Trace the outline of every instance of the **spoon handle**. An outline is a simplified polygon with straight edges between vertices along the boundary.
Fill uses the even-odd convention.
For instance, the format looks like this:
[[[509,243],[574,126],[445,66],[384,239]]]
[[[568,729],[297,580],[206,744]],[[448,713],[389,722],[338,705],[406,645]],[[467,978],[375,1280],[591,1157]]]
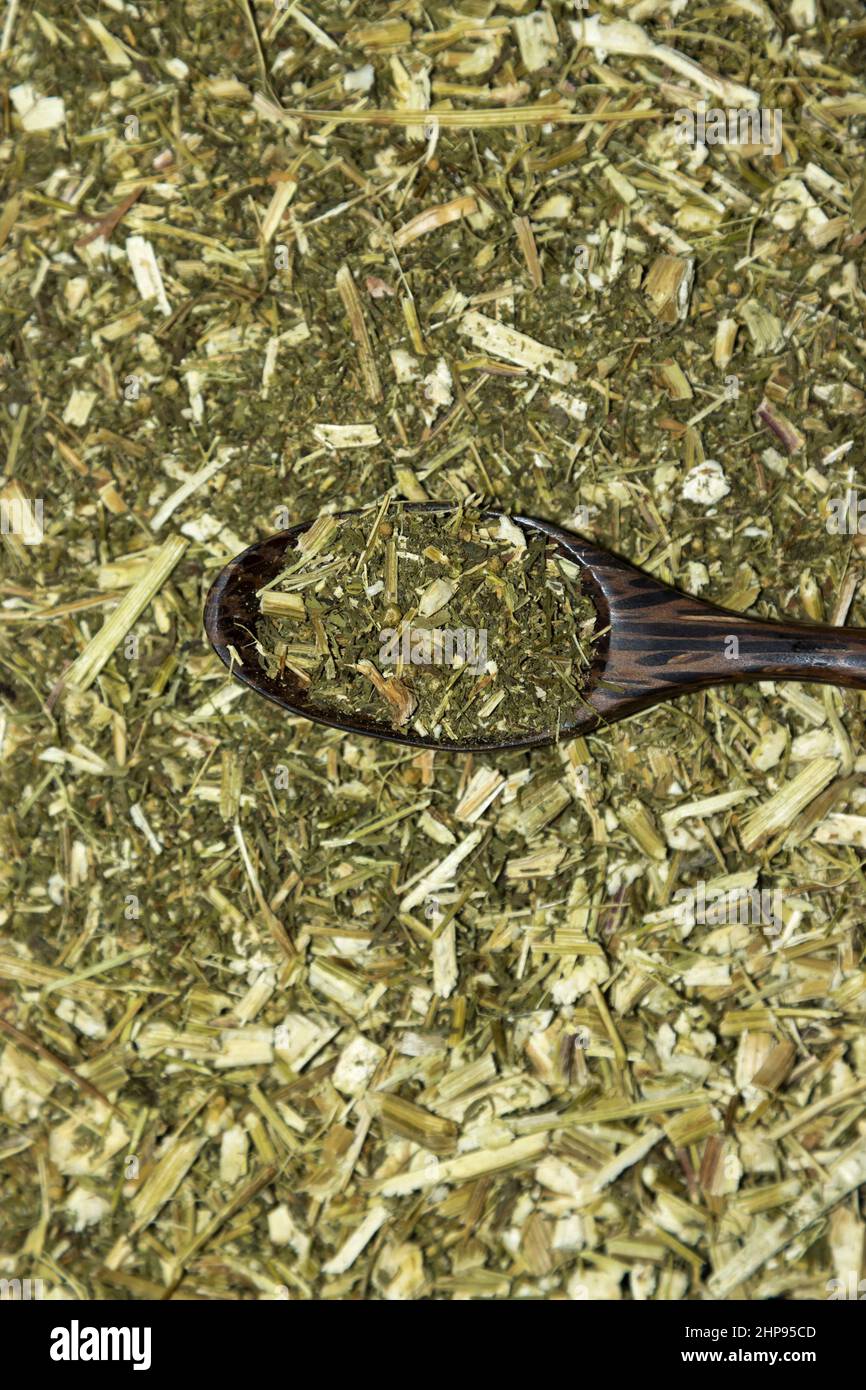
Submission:
[[[593,703],[605,717],[652,704],[687,690],[744,681],[793,679],[866,689],[866,629],[755,619],[677,590],[612,553],[571,537],[576,559],[584,566],[584,580],[598,605],[603,622],[610,624],[605,678],[613,688],[600,688]],[[556,538],[568,542],[567,534],[559,532]]]
[[[610,606],[610,658],[592,704],[604,719],[616,718],[686,692],[736,682],[790,679],[866,689],[866,629],[754,619],[681,593],[618,561],[604,560],[596,567]]]
[[[700,636],[701,660],[722,680],[791,679],[866,688],[866,629],[758,620],[748,618],[722,610],[694,619],[693,636]]]
[[[621,625],[619,632],[620,667],[630,666],[629,674],[647,686],[661,687],[674,685],[685,688],[740,681],[787,679],[866,688],[866,629],[757,620],[672,592],[667,602],[659,603],[656,593],[650,598],[649,611],[636,607],[619,616]]]

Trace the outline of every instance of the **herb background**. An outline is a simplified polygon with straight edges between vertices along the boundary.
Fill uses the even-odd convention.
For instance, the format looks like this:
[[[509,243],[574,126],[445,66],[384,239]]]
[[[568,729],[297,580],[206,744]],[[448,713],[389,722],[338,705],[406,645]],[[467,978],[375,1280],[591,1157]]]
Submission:
[[[828,506],[858,483],[863,462],[866,20],[854,0],[537,7],[532,0],[381,3],[21,3],[0,19],[0,499],[44,499],[42,543],[4,534],[0,610],[0,1093],[0,1275],[43,1278],[52,1298],[584,1299],[827,1298],[828,1280],[862,1274],[866,1107],[863,696],[819,687],[736,686],[688,698],[551,752],[495,758],[416,753],[291,720],[227,680],[200,627],[206,589],[232,554],[292,521],[383,498],[484,499],[577,528],[668,581],[743,612],[865,625],[862,536],[828,532]],[[676,143],[676,110],[731,105],[717,79],[749,87],[783,117],[781,153]],[[783,892],[785,928],[677,921],[675,892],[702,882]],[[575,365],[570,415],[545,377],[478,349],[464,329],[474,311],[539,340]],[[65,674],[168,542],[178,554],[133,625],[79,684]],[[376,423],[380,444],[341,452],[316,441],[317,424]],[[365,361],[336,280],[348,265],[371,346]],[[646,291],[654,274],[694,277],[683,311]],[[708,497],[695,471],[714,459],[727,487]],[[449,114],[431,128],[404,116],[431,104]],[[452,854],[458,867],[440,883],[434,868]]]

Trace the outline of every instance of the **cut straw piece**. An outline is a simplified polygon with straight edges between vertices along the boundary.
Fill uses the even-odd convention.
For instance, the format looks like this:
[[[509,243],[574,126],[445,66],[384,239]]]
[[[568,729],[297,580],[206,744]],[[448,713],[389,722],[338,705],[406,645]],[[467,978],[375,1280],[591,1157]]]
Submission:
[[[459,328],[480,350],[535,372],[564,386],[577,377],[577,364],[569,361],[557,350],[476,311],[471,311],[462,318]]]
[[[740,787],[727,792],[718,793],[712,796],[681,804],[662,814],[661,820],[665,831],[669,833],[684,820],[691,818],[705,818],[722,812],[757,794],[752,787]]]
[[[175,510],[225,466],[235,451],[231,447],[220,451],[219,455],[194,474],[188,477],[162,504],[151,520],[151,529],[155,532],[159,531]]]
[[[452,1159],[442,1160],[389,1177],[375,1181],[373,1188],[387,1196],[398,1196],[448,1183],[468,1181],[472,1179],[538,1160],[547,1149],[547,1136],[543,1134],[532,1134],[495,1149],[480,1149]]]
[[[777,409],[773,403],[764,396],[756,412],[756,419],[764,425],[780,440],[788,454],[792,455],[805,447],[806,440],[790,419]]]
[[[351,46],[363,49],[382,50],[406,46],[412,41],[412,26],[406,18],[392,17],[359,24],[349,29],[346,34],[346,40]],[[349,10],[360,7],[352,5]]]
[[[388,1218],[390,1214],[388,1208],[382,1205],[377,1205],[370,1210],[360,1224],[331,1259],[321,1267],[324,1275],[337,1275],[345,1273],[350,1268],[369,1242]]]
[[[150,1224],[166,1201],[170,1199],[195,1161],[208,1139],[206,1134],[197,1135],[174,1142],[164,1153],[142,1186],[131,1199],[130,1206],[135,1219],[130,1234],[136,1234]]]
[[[394,237],[394,246],[399,249],[420,237],[460,219],[474,215],[478,210],[477,202],[472,195],[463,195],[447,203],[434,205],[423,210],[397,231]]]
[[[288,6],[291,13],[291,18],[320,46],[328,51],[340,53],[339,45],[307,15],[295,5]],[[286,8],[278,4],[275,9]]]
[[[332,424],[320,423],[313,426],[313,435],[317,442],[332,450],[376,447],[381,441],[375,424]]]
[[[442,1155],[453,1155],[460,1129],[453,1121],[432,1112],[424,1107],[401,1096],[386,1093],[378,1096],[371,1096],[370,1103],[374,1113],[379,1115],[386,1133],[398,1135],[432,1152]]]
[[[699,88],[721,98],[723,104],[738,107],[758,106],[760,98],[757,91],[711,72],[670,46],[653,41],[638,24],[623,20],[605,23],[599,15],[594,15],[571,23],[573,35],[582,47],[601,50],[606,54],[626,55],[654,60],[679,73]]]
[[[519,246],[526,262],[532,283],[535,289],[540,289],[543,284],[543,273],[538,254],[537,247],[529,218],[524,216],[518,216],[513,219],[513,223]]]
[[[10,0],[6,15],[2,36],[0,39],[0,56],[4,56],[10,51],[13,31],[19,6],[18,0]]]
[[[157,552],[147,570],[124,598],[99,632],[89,642],[67,671],[63,683],[84,689],[88,688],[110,658],[116,648],[160,589],[183,555],[188,543],[183,537],[174,536],[166,540]]]
[[[311,527],[299,536],[296,548],[306,561],[312,559],[326,548],[341,524],[339,518],[331,514],[322,514],[316,520]]]
[[[687,316],[694,275],[694,262],[690,259],[665,255],[657,257],[649,268],[644,285],[644,291],[650,300],[653,311],[660,321],[669,325],[683,321]]]
[[[277,184],[264,217],[261,230],[262,241],[266,244],[271,241],[290,202],[298,186],[294,179],[286,179]]]
[[[520,51],[521,58],[528,72],[536,72],[555,61],[559,39],[555,21],[550,11],[540,9],[513,21],[514,29]]]
[[[744,822],[741,831],[741,839],[744,850],[749,853],[775,832],[793,823],[797,815],[819,795],[835,776],[840,765],[836,758],[823,757],[813,760],[766,801],[754,810]]]
[[[648,856],[657,860],[662,860],[666,857],[667,847],[649,811],[639,799],[633,798],[617,809],[617,817],[623,828],[639,848]]]
[[[652,1127],[622,1149],[588,1181],[593,1193],[598,1193],[647,1154],[664,1136],[664,1131],[657,1127]]]
[[[475,772],[453,813],[457,820],[470,824],[478,820],[505,786],[505,780],[501,773],[495,769],[482,767]]]
[[[128,69],[132,66],[132,61],[124,46],[115,38],[100,20],[83,16],[84,21],[102,48],[106,58],[110,65],[116,68]]]
[[[140,297],[145,301],[156,300],[160,311],[166,316],[171,315],[171,307],[167,298],[162,277],[152,245],[145,237],[134,235],[127,238],[126,251]]]
[[[368,398],[374,403],[380,403],[383,398],[381,383],[373,355],[362,304],[351,270],[347,264],[343,264],[338,271],[336,277],[336,284],[349,319],[352,335],[356,343],[361,370]]]
[[[405,913],[410,911],[430,895],[453,884],[458,867],[463,861],[480,843],[485,833],[479,829],[470,833],[443,859],[429,868],[411,891],[406,894],[400,903],[400,910]]]
[[[663,109],[635,109],[610,112],[576,113],[560,103],[529,106],[482,110],[456,110],[450,107],[416,111],[391,108],[328,110],[268,107],[265,113],[271,119],[292,124],[299,119],[338,124],[346,123],[391,126],[440,126],[455,129],[491,128],[553,123],[586,124],[661,119],[669,114]]]
[[[294,619],[302,621],[306,618],[306,611],[303,599],[299,593],[287,592],[276,590],[268,590],[261,595],[260,602],[260,610],[262,614]]]
[[[693,392],[687,377],[677,362],[673,359],[667,359],[655,369],[658,380],[672,400],[685,400],[693,398]]]
[[[735,319],[728,317],[723,317],[717,323],[713,353],[713,359],[716,366],[723,368],[727,366],[733,355],[735,341],[738,330],[738,325]]]

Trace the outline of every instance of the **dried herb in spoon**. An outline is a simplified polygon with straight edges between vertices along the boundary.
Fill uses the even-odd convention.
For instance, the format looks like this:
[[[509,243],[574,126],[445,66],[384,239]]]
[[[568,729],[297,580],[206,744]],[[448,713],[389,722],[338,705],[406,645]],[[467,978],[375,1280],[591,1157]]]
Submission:
[[[508,517],[490,517],[469,506],[430,514],[387,504],[372,512],[341,518],[323,513],[286,553],[286,568],[259,593],[261,616],[256,631],[262,664],[272,678],[286,673],[305,684],[311,705],[332,709],[335,716],[362,715],[431,736],[453,739],[475,733],[559,727],[578,708],[592,658],[595,607],[580,586],[579,571],[540,536],[528,536]]]

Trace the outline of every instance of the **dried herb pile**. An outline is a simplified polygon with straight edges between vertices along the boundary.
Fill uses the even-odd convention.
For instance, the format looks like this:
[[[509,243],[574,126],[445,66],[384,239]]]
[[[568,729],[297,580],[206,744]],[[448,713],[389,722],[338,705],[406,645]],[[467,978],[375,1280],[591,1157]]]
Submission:
[[[866,758],[862,694],[781,683],[707,691],[561,747],[530,754],[455,756],[353,738],[285,715],[231,682],[201,633],[202,599],[221,566],[251,542],[329,509],[484,498],[495,509],[570,525],[668,581],[744,612],[866,626],[863,533],[827,529],[835,500],[863,486],[866,401],[866,23],[858,0],[752,0],[712,6],[535,4],[535,0],[322,0],[283,7],[246,0],[156,0],[146,4],[5,5],[0,43],[0,502],[44,499],[43,540],[0,534],[0,1277],[41,1277],[53,1298],[597,1299],[826,1298],[862,1279],[866,1153]],[[781,111],[780,149],[678,142],[676,111],[752,104]],[[678,893],[778,891],[783,929],[702,919]]]
[[[576,710],[591,662],[595,609],[581,588],[579,571],[539,534],[528,536],[505,516],[489,520],[469,506],[434,514],[403,510],[398,504],[367,518],[341,520],[326,513],[287,550],[285,570],[259,595],[263,617],[257,628],[262,664],[270,675],[292,675],[306,701],[339,716],[359,714],[432,737],[494,736],[529,730],[559,729]]]

